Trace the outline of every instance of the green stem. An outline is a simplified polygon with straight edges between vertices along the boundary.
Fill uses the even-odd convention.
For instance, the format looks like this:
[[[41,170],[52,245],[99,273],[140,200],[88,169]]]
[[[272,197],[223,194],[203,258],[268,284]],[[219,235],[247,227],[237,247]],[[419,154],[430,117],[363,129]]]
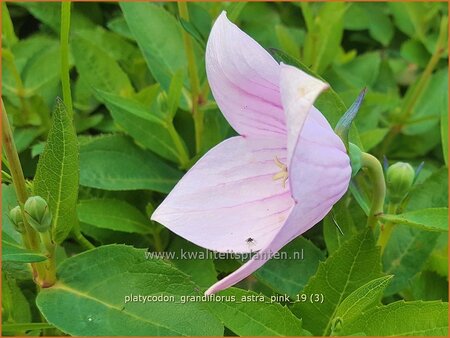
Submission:
[[[63,95],[63,100],[65,105],[68,112],[71,117],[73,116],[72,102],[70,82],[69,50],[69,43],[70,21],[70,17],[71,13],[70,11],[71,1],[62,1],[61,6],[61,26],[60,30],[61,58],[61,79]]]
[[[160,231],[157,231],[157,230],[152,233],[153,241],[154,246],[156,251],[158,252],[162,252],[163,251],[163,247],[160,235]]]
[[[377,243],[378,246],[380,246],[381,255],[382,255],[388,243],[394,228],[394,223],[390,222],[386,222],[380,229],[380,234]],[[388,208],[388,213],[391,214],[396,214],[397,212],[397,205],[392,203],[389,203]]]
[[[94,249],[96,248],[90,241],[86,239],[80,231],[79,229],[75,230],[73,232],[74,237],[77,242],[83,249],[88,250]]]
[[[198,71],[197,66],[195,60],[195,56],[192,39],[187,32],[183,31],[183,38],[188,64],[188,70],[190,81],[191,86],[192,104],[192,113],[194,121],[195,131],[196,149],[197,153],[201,152],[202,148],[201,140],[204,126],[204,113],[199,109],[200,93],[200,84],[198,76]],[[182,1],[178,1],[178,7],[179,13],[181,18],[189,22],[189,14],[186,2]]]
[[[189,156],[188,152],[181,139],[172,122],[171,121],[167,127],[169,133],[176,148],[178,154],[180,165],[182,169],[187,169],[189,166]]]
[[[38,252],[40,248],[40,241],[38,233],[27,223],[23,208],[28,196],[24,175],[13,138],[12,132],[4,105],[3,100],[1,100],[2,116],[2,146],[9,164],[9,168],[11,175],[17,199],[23,215],[23,227],[21,233],[23,242],[25,247],[33,251]],[[36,263],[32,265],[34,276],[37,281],[42,280],[45,275],[42,263]]]
[[[385,155],[390,145],[401,131],[405,123],[407,123],[414,111],[416,105],[423,93],[430,78],[440,59],[445,51],[446,36],[448,20],[448,17],[443,17],[440,26],[440,31],[436,45],[436,48],[434,52],[420,77],[417,83],[406,96],[403,105],[402,113],[398,118],[398,123],[392,126],[392,127],[385,139],[381,148],[381,155]]]
[[[370,154],[362,152],[361,157],[361,163],[362,167],[366,169],[372,184],[372,196],[371,205],[367,221],[367,225],[373,229],[377,223],[379,215],[383,214],[383,210],[386,192],[386,188],[383,170],[381,165],[377,158]]]
[[[42,287],[49,287],[55,284],[56,280],[56,247],[55,243],[51,239],[50,231],[43,232],[45,233],[40,233],[41,240],[46,250],[47,261],[46,262],[45,269],[46,275]]]

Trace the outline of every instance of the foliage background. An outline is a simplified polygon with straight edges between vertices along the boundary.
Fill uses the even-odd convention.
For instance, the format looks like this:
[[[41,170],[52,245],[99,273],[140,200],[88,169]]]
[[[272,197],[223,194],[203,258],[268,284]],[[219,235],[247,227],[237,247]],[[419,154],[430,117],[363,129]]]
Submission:
[[[37,195],[49,196],[50,210],[59,207],[64,211],[54,222],[52,236],[57,243],[58,281],[54,287],[37,291],[27,263],[37,258],[25,258],[21,240],[7,214],[17,203],[5,157],[2,174],[3,334],[142,335],[313,335],[348,334],[387,335],[446,335],[447,324],[448,276],[448,232],[437,232],[426,222],[419,228],[404,224],[397,225],[381,257],[372,232],[365,231],[366,215],[350,193],[333,210],[333,215],[284,248],[288,252],[304,249],[305,260],[272,261],[224,295],[240,296],[288,294],[295,300],[298,294],[307,296],[305,303],[259,302],[124,303],[124,296],[132,294],[200,295],[204,289],[240,265],[236,260],[198,260],[144,259],[144,248],[152,252],[202,250],[149,220],[149,215],[182,175],[204,152],[234,133],[220,113],[208,89],[204,67],[204,46],[215,17],[224,9],[232,20],[264,47],[283,50],[329,82],[348,107],[364,86],[369,90],[355,123],[359,136],[353,136],[363,149],[390,163],[406,161],[415,167],[425,163],[408,197],[397,212],[447,207],[448,97],[447,3],[188,3],[189,19],[180,19],[177,3],[72,3],[69,60],[75,136],[69,114],[55,99],[62,95],[61,82],[61,5],[57,3],[2,3],[2,94],[25,175]],[[192,43],[200,94],[186,71],[191,65],[184,42],[187,37]],[[321,109],[333,125],[342,113],[339,106],[324,100]],[[358,178],[365,201],[369,199],[370,186],[363,175]],[[324,304],[309,301],[309,296],[323,295]],[[63,201],[51,199],[55,191],[63,192]],[[62,146],[70,151],[63,157],[57,157]],[[192,91],[200,104],[193,107]],[[342,227],[343,235],[336,229],[335,221]],[[98,248],[92,251],[85,238]],[[192,119],[192,108],[200,118]],[[449,228],[446,220],[438,226]]]

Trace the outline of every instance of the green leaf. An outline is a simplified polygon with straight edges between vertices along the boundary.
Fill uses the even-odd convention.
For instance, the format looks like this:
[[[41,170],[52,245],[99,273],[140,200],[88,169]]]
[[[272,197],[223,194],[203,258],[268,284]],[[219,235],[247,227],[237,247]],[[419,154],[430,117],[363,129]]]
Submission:
[[[383,255],[383,266],[386,273],[395,275],[393,279],[386,291],[386,295],[392,295],[404,289],[409,286],[413,277],[419,272],[423,270],[428,259],[435,246],[437,240],[440,234],[437,232],[424,231],[400,224],[395,226]]]
[[[2,234],[6,233],[8,236],[18,243],[21,241],[21,236],[16,230],[9,217],[9,211],[19,204],[17,200],[13,184],[7,185],[2,183],[1,187],[2,209]]]
[[[205,38],[202,36],[201,32],[197,29],[195,25],[190,22],[183,19],[184,18],[179,18],[180,23],[183,29],[189,34],[198,42],[199,46],[201,46],[202,50],[205,50],[206,46]]]
[[[325,217],[323,223],[323,230],[324,238],[327,248],[327,249],[330,254],[337,250],[344,242],[351,238],[356,234],[357,230],[354,224],[352,217],[348,208],[346,199],[343,198],[334,206],[330,214]]]
[[[438,20],[430,20],[430,18],[434,16],[438,7],[425,2],[421,3],[402,3],[389,3],[389,7],[393,15],[397,27],[406,34],[411,37],[416,37],[423,42],[425,42],[430,24]]]
[[[80,221],[94,226],[100,228],[132,233],[147,234],[152,231],[150,223],[146,216],[133,206],[124,201],[109,199],[92,199],[90,200],[81,200],[78,205],[77,212]]]
[[[336,56],[336,51],[340,46],[341,41],[343,34],[343,17],[347,8],[346,3],[339,3],[323,3],[315,17],[313,27],[308,28],[308,33],[306,36],[303,53],[304,55],[304,61],[307,65],[311,65],[312,70],[320,74],[329,66]]]
[[[19,5],[26,8],[32,15],[43,23],[49,26],[55,33],[59,34],[61,23],[60,25],[61,13],[61,6],[59,3],[55,3],[47,2],[40,4],[32,2],[20,2]],[[71,26],[75,28],[86,28],[91,27],[95,24],[90,20],[78,10],[76,6],[71,10]]]
[[[30,305],[22,291],[17,284],[15,279],[10,275],[2,271],[2,317],[8,322],[14,322],[25,323],[31,321],[31,316]],[[4,330],[4,328],[2,324],[2,334]]]
[[[409,302],[399,301],[381,307],[370,309],[362,314],[354,320],[343,324],[342,331],[338,334],[345,335],[355,335],[353,334],[372,336],[447,336],[448,332],[448,303],[433,301],[427,302],[421,301]]]
[[[432,131],[433,133],[438,126],[442,113],[448,114],[448,108],[447,104],[448,100],[448,68],[444,68],[436,72],[432,75],[427,83],[425,88],[419,97],[413,110],[413,114],[402,131],[406,135],[413,135],[422,134],[427,131]]]
[[[76,207],[78,195],[79,173],[79,155],[78,142],[75,130],[71,120],[62,101],[58,98],[56,102],[56,106],[54,110],[51,129],[50,129],[44,151],[40,156],[33,185],[34,193],[44,198],[48,203],[52,216],[52,238],[56,243],[60,243],[66,238],[73,227],[77,225]]]
[[[186,164],[189,160],[185,144],[176,131],[171,121],[163,118],[161,113],[154,112],[137,102],[129,99],[125,99],[115,95],[104,92],[96,91],[103,100],[110,111],[116,123],[139,143],[144,147],[167,159],[180,164]]]
[[[214,264],[213,259],[207,256],[212,253],[187,241],[182,238],[177,236],[176,238],[172,239],[168,249],[168,253],[173,253],[177,256],[170,261],[177,268],[186,274],[189,275],[194,282],[201,287],[206,288],[217,282],[217,273]]]
[[[363,311],[370,308],[381,305],[381,300],[383,296],[383,293],[389,282],[392,278],[392,276],[384,276],[373,280],[363,285],[346,297],[338,307],[332,323],[335,325],[335,330],[332,329],[332,335],[339,334],[339,330],[338,325],[344,325],[348,322],[350,322],[358,318]]]
[[[430,208],[394,215],[386,214],[379,217],[383,220],[399,224],[404,224],[409,226],[418,228],[423,230],[432,231],[444,232],[448,231],[448,208]]]
[[[410,289],[403,293],[405,296],[406,300],[437,300],[448,301],[448,282],[446,277],[441,276],[436,273],[432,271],[425,270],[414,277],[414,281]],[[448,260],[447,262],[447,268],[448,266]]]
[[[423,44],[416,40],[411,39],[404,42],[401,47],[400,52],[401,56],[406,60],[415,64],[422,67],[426,67],[427,64],[430,57],[430,55]]]
[[[411,192],[409,193],[406,208],[407,211],[412,211],[425,208],[448,207],[448,167],[443,167],[434,173],[422,183],[414,186]]]
[[[15,33],[14,28],[8,8],[6,4],[7,3],[2,3],[2,21],[1,25],[2,27],[3,37],[6,47],[9,48],[16,44],[18,42],[18,38],[16,34]]]
[[[120,17],[116,17],[112,19],[107,23],[107,27],[112,31],[123,37],[124,37],[130,40],[134,40],[134,38],[128,27],[128,26],[125,20],[121,15]]]
[[[60,49],[59,44],[54,43],[50,43],[36,55],[30,59],[22,74],[23,82],[28,95],[38,94],[51,106],[57,93],[58,95],[61,68],[60,63]]]
[[[152,3],[121,2],[120,5],[129,28],[136,40],[145,57],[147,64],[153,76],[161,85],[163,89],[168,90],[173,76],[180,70],[186,73],[187,63],[185,55],[183,51],[183,44],[181,28],[177,20],[162,7]]]
[[[378,128],[363,132],[360,133],[361,141],[363,145],[363,150],[368,151],[372,149],[380,143],[384,138],[388,132],[390,130],[387,128]]]
[[[384,47],[388,46],[394,35],[395,31],[394,27],[388,13],[386,13],[384,4],[368,3],[363,4],[366,9],[368,13],[369,19],[367,20],[369,24],[369,32],[372,37],[376,40],[380,42]]]
[[[362,90],[365,87],[373,85],[378,77],[381,61],[380,53],[376,52],[371,52],[360,55],[351,61],[341,66],[337,66],[333,67],[333,71],[337,74],[339,82],[345,83],[348,89]]]
[[[231,288],[218,294],[226,299],[223,301],[216,301],[207,303],[210,310],[224,325],[236,334],[240,336],[294,336],[309,335],[309,333],[302,328],[302,322],[291,313],[288,308],[279,304],[260,294],[235,288]]]
[[[201,154],[203,154],[227,138],[233,135],[232,129],[228,122],[225,118],[223,114],[217,109],[209,109],[204,111],[204,129],[201,135]]]
[[[442,233],[439,237],[436,245],[433,251],[430,255],[427,264],[427,269],[433,271],[437,273],[441,276],[448,278],[448,237],[446,233]]]
[[[181,96],[183,87],[183,74],[180,70],[174,74],[174,75],[171,81],[167,96],[167,110],[166,114],[171,121],[175,115],[178,108],[178,104],[180,101]]]
[[[76,30],[77,38],[81,38],[85,41],[89,41],[91,44],[96,46],[106,53],[112,58],[117,61],[128,61],[126,62],[134,61],[133,59],[136,53],[139,52],[138,48],[130,42],[122,37],[107,30],[100,26],[97,26],[93,29]]]
[[[275,28],[278,40],[283,50],[290,55],[296,58],[300,58],[300,46],[295,40],[290,31],[286,26],[282,25],[276,25]]]
[[[444,161],[445,161],[445,165],[448,166],[448,154],[449,150],[448,147],[449,143],[448,134],[449,127],[448,114],[448,96],[446,96],[446,100],[443,100],[441,106],[442,106],[441,111],[441,118],[440,122],[441,128],[442,146]]]
[[[2,334],[10,336],[14,336],[15,335],[19,332],[23,332],[27,333],[34,330],[34,334],[37,330],[50,329],[54,328],[54,326],[50,324],[44,323],[10,323],[3,323],[2,326]]]
[[[366,229],[346,242],[328,258],[325,262],[320,264],[317,272],[309,281],[302,293],[308,295],[315,294],[319,294],[323,295],[324,303],[314,303],[308,302],[298,303],[293,306],[292,310],[298,317],[302,318],[304,327],[315,335],[327,335],[331,332],[332,322],[338,308],[345,298],[358,288],[368,282],[381,276],[380,252],[378,247],[375,247],[375,243],[371,229]]]
[[[75,34],[71,41],[72,53],[74,57],[77,70],[87,83],[93,88],[117,94],[124,97],[130,96],[135,92],[127,75],[113,58],[93,41],[89,39],[83,34]]]
[[[132,190],[145,189],[168,193],[178,181],[183,174],[167,164],[150,152],[142,150],[133,143],[130,139],[125,136],[119,135],[110,135],[92,139],[84,144],[80,148],[80,185],[107,190]]]
[[[17,262],[26,263],[39,262],[43,261],[48,258],[43,254],[30,251],[24,248],[17,242],[12,238],[4,232],[2,230],[2,262]]]
[[[145,259],[145,251],[121,245],[111,245],[97,248],[67,259],[58,266],[58,281],[53,287],[41,290],[36,300],[38,307],[47,321],[65,333],[76,336],[94,336],[123,335],[150,336],[198,336],[205,335],[216,336],[223,335],[223,327],[207,310],[205,304],[198,302],[188,302],[180,304],[182,297],[197,295],[196,287],[187,276],[172,266],[160,260]],[[126,299],[133,296],[151,297],[146,303]],[[151,300],[153,296],[168,297],[165,301]]]
[[[14,141],[16,145],[17,152],[19,153],[27,149],[37,137],[41,134],[42,134],[42,129],[41,129],[37,127],[28,127],[24,128],[15,128],[13,133]]]
[[[245,6],[247,5],[247,2],[231,2],[229,5],[228,9],[229,15],[228,13],[229,18],[232,22],[236,22],[238,19]]]
[[[349,7],[345,13],[344,18],[344,22],[343,22],[345,30],[364,30],[369,28],[370,24],[370,17],[365,5],[368,4],[352,3]]]
[[[270,260],[254,274],[259,280],[281,294],[286,294],[290,296],[294,296],[300,292],[306,284],[308,280],[316,271],[320,260],[324,260],[324,254],[310,241],[302,237],[300,237],[290,243],[280,251],[280,257],[286,257],[286,259],[274,259]]]

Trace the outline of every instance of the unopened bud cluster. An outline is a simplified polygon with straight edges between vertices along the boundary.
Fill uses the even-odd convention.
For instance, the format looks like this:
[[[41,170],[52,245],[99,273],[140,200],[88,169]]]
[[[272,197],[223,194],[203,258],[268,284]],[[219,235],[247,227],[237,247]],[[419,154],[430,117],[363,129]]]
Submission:
[[[38,196],[32,196],[27,199],[24,206],[25,216],[28,223],[39,232],[44,232],[50,229],[52,218],[52,216],[47,203],[42,197]]]

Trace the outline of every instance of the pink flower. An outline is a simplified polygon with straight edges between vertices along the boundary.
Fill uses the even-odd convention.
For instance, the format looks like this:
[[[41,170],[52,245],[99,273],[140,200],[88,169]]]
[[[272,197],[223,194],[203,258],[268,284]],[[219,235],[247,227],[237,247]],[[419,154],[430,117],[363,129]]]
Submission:
[[[313,105],[316,98],[328,85],[294,67],[278,63],[255,41],[227,19],[226,14],[222,13],[215,22],[209,37],[206,53],[206,66],[208,79],[216,102],[229,123],[240,135],[224,141],[205,154],[185,175],[152,215],[152,219],[164,225],[177,234],[198,245],[214,251],[239,253],[259,251],[237,270],[209,288],[205,294],[211,294],[234,285],[254,272],[284,246],[322,220],[347,190],[351,175],[350,161],[344,145],[324,117]]]

